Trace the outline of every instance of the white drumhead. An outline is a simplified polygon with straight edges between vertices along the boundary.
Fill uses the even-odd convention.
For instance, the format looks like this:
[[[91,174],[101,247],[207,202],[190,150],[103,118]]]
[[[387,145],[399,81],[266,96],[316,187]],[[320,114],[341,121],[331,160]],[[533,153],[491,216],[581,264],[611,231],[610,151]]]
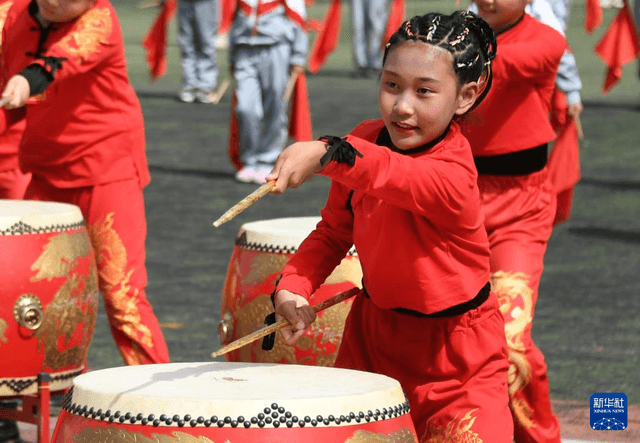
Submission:
[[[295,253],[302,242],[315,228],[322,217],[296,217],[265,220],[251,222],[243,224],[237,236],[236,243],[239,246],[248,249],[270,252],[281,253]],[[356,252],[353,247],[349,253],[352,255]]]
[[[77,206],[64,203],[21,200],[0,200],[0,235],[16,235],[60,231],[84,225],[84,220],[81,211]]]
[[[247,420],[257,417],[276,405],[275,412],[302,420],[307,416],[316,420],[319,415],[323,417],[357,416],[368,411],[388,411],[388,419],[408,412],[408,404],[399,383],[393,379],[382,375],[337,368],[293,365],[228,362],[180,363],[120,367],[89,372],[75,378],[71,398],[66,400],[65,408],[71,412],[88,415],[86,411],[97,412],[97,418],[104,420],[108,418],[104,413],[121,416],[138,417],[161,416],[202,418],[211,421],[211,417],[234,420],[241,417]],[[329,425],[336,425],[334,420]]]

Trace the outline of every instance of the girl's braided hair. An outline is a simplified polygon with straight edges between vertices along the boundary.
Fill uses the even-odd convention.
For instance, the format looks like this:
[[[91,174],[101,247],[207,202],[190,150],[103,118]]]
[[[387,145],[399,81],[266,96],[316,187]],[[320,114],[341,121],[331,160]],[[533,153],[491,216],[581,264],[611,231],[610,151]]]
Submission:
[[[476,101],[471,109],[477,106],[486,96],[491,88],[492,78],[491,61],[495,58],[497,46],[496,36],[489,24],[472,12],[466,11],[457,11],[450,15],[446,15],[439,13],[431,13],[421,16],[416,16],[405,22],[391,37],[385,48],[383,60],[384,65],[390,49],[398,44],[408,40],[418,40],[445,49],[453,55],[453,68],[461,85],[471,82],[478,82],[482,89]]]

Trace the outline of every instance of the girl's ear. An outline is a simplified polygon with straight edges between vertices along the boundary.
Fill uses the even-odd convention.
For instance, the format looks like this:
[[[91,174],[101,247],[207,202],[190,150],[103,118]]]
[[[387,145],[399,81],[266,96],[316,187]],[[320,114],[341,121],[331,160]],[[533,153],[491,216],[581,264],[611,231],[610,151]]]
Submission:
[[[454,113],[459,116],[465,114],[474,104],[478,96],[480,89],[478,82],[470,82],[463,85],[460,89],[458,96],[458,105]]]

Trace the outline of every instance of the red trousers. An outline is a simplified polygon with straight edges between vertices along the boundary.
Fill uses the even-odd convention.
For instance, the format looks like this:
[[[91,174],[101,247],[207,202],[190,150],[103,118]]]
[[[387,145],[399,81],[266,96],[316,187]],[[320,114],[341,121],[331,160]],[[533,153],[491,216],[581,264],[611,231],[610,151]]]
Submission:
[[[489,443],[512,443],[513,424],[508,405],[507,380],[508,363],[503,320],[496,297],[493,293],[483,305],[462,315],[444,318],[420,318],[379,308],[361,292],[355,299],[347,318],[342,341],[335,366],[383,374],[399,381],[409,401],[412,419],[421,443],[464,443],[474,441]]]
[[[543,270],[543,260],[556,212],[556,193],[548,179],[548,172],[544,170],[524,176],[502,176],[480,175],[478,180],[491,251],[492,291],[498,295],[501,310],[505,319],[505,329],[509,353],[509,391],[515,428],[514,436],[517,443],[527,442],[552,443],[561,441],[559,421],[553,413],[550,400],[546,366],[543,355],[533,342],[531,336],[532,323],[541,275]]]
[[[6,199],[19,200],[23,199],[27,187],[31,178],[31,174],[22,173],[18,167],[13,169],[0,171],[0,199]]]
[[[56,188],[40,177],[34,175],[25,195],[25,199],[62,202],[77,205],[82,211],[96,256],[99,275],[99,283],[112,333],[124,361],[128,365],[169,362],[169,353],[157,319],[146,296],[147,275],[145,261],[146,220],[142,190],[137,179],[133,179],[89,187],[75,188]]]

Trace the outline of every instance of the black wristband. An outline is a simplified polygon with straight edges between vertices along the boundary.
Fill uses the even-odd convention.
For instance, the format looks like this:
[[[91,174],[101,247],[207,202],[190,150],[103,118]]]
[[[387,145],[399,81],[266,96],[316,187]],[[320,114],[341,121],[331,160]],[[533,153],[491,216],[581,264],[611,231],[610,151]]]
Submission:
[[[355,157],[358,156],[362,158],[363,154],[356,150],[349,142],[342,138],[334,136],[325,135],[326,136],[319,137],[319,141],[323,141],[329,145],[327,152],[321,157],[320,162],[323,167],[331,160],[333,160],[339,163],[345,163],[352,167],[355,163]]]

